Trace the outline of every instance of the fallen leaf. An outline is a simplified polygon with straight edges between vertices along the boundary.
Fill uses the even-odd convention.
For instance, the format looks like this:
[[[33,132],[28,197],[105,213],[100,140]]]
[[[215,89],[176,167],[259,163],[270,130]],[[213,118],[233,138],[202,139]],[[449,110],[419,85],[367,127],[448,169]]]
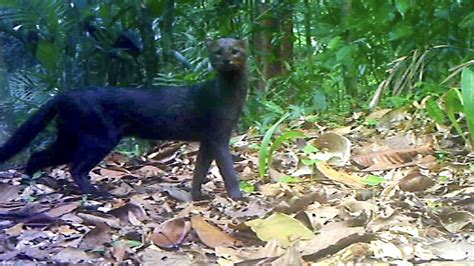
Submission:
[[[138,175],[146,178],[156,176],[160,176],[166,173],[165,172],[165,171],[155,166],[151,165],[146,165],[136,170],[136,172]]]
[[[329,161],[334,165],[343,165],[349,160],[351,152],[351,142],[345,137],[335,133],[330,132],[323,134],[314,140],[314,146],[321,150],[320,154],[318,155],[318,159]]]
[[[110,229],[110,228],[107,224],[103,223],[100,223],[96,225],[97,226],[85,234],[80,243],[79,248],[86,250],[90,250],[95,249],[101,247],[106,243],[107,243],[111,242]]]
[[[83,219],[86,223],[96,225],[103,223],[104,223],[114,228],[120,228],[120,220],[112,215],[98,212],[95,213],[77,213],[77,216]]]
[[[302,253],[305,260],[315,261],[321,258],[335,253],[347,247],[352,244],[360,242],[369,242],[374,236],[365,233],[365,229],[362,227],[349,227],[345,226],[341,223],[337,223],[338,226],[331,225],[322,228],[320,234],[318,234],[310,240],[297,242],[297,249]]]
[[[57,262],[64,263],[89,263],[95,260],[95,258],[91,253],[87,253],[83,250],[75,248],[67,248],[60,250],[58,253],[53,256],[53,260]]]
[[[139,220],[140,221],[146,218],[146,214],[144,209],[141,207],[132,203],[128,203],[124,205],[115,209],[109,211],[108,214],[110,214],[118,218],[121,222],[126,223],[131,223],[135,225],[141,225],[132,223],[132,219],[135,218]]]
[[[447,260],[460,261],[474,261],[474,244],[468,242],[464,240],[459,242],[452,242],[448,240],[444,240],[437,242],[433,243],[431,246],[435,254],[442,258]]]
[[[210,224],[203,218],[198,216],[195,216],[191,218],[192,227],[196,232],[201,241],[209,247],[214,248],[220,246],[227,247],[242,244],[238,240],[225,233],[219,228],[215,226]]]
[[[352,157],[352,160],[360,166],[367,167],[364,171],[372,171],[385,170],[408,166],[408,162],[412,165],[416,164],[418,161],[426,163],[426,159],[425,161],[419,159],[418,155],[428,155],[432,153],[432,149],[428,144],[423,146],[415,147],[416,148],[394,149],[378,151],[367,154],[363,154]]]
[[[362,188],[365,186],[360,177],[346,173],[341,171],[337,171],[331,167],[326,163],[326,162],[322,161],[316,164],[316,168],[319,172],[321,174],[325,177],[336,182],[341,183],[350,187],[357,188]]]
[[[193,261],[191,257],[185,254],[181,254],[174,251],[172,252],[167,251],[157,250],[156,246],[147,248],[139,253],[138,256],[140,265],[149,266],[161,265],[174,266],[180,266],[193,265]]]
[[[0,203],[5,203],[10,201],[13,199],[18,199],[20,190],[18,186],[9,185],[9,184],[0,183]]]
[[[411,192],[423,191],[432,186],[435,182],[431,178],[421,174],[420,172],[416,172],[409,174],[400,180],[398,184],[401,190]]]
[[[150,235],[150,240],[156,245],[162,248],[167,249],[177,248],[182,243],[189,232],[191,228],[191,222],[186,219],[181,217],[182,218],[177,218],[166,221],[156,228],[154,230],[151,236]]]
[[[288,215],[281,213],[274,213],[269,217],[265,219],[256,219],[249,221],[245,222],[245,224],[251,227],[252,231],[254,231],[260,239],[264,241],[268,241],[272,239],[276,239],[282,246],[286,247],[290,246],[293,241],[300,239],[310,239],[314,237],[314,233],[299,221],[295,219]]]
[[[66,204],[54,208],[49,210],[45,212],[45,214],[51,217],[59,217],[67,213],[69,213],[76,209],[80,206],[80,203],[78,202],[74,202]]]

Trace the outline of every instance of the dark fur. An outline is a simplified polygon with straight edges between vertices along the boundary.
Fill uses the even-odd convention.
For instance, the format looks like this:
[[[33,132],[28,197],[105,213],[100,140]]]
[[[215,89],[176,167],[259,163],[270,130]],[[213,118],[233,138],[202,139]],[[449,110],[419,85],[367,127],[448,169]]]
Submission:
[[[241,41],[226,38],[208,43],[211,62],[217,72],[217,79],[190,86],[177,87],[135,88],[120,88],[104,87],[70,91],[57,95],[26,121],[0,149],[0,162],[4,162],[27,146],[46,125],[55,117],[57,121],[57,140],[45,150],[32,154],[26,166],[25,173],[30,175],[45,167],[66,164],[70,164],[71,175],[84,193],[99,194],[103,193],[91,184],[88,178],[89,171],[97,164],[118,144],[122,137],[133,136],[148,139],[197,141],[201,143],[196,165],[192,187],[193,200],[201,198],[201,188],[211,163],[215,159],[223,177],[228,194],[234,199],[242,196],[234,170],[228,143],[233,129],[237,122],[246,97],[247,83],[245,44]]]

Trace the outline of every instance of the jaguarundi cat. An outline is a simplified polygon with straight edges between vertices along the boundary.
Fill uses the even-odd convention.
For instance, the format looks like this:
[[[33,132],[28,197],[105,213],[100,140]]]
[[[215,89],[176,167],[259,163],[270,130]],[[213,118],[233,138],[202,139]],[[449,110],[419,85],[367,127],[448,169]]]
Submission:
[[[46,149],[32,154],[25,167],[25,174],[30,175],[45,167],[69,164],[71,175],[83,193],[105,196],[109,194],[92,185],[87,175],[119,142],[123,137],[132,136],[146,139],[196,141],[201,143],[194,172],[191,192],[194,200],[200,199],[202,195],[201,188],[211,163],[215,159],[224,179],[225,187],[229,196],[235,199],[242,197],[229,148],[229,143],[232,129],[237,124],[247,93],[246,41],[229,38],[223,38],[207,42],[211,64],[217,72],[216,79],[193,85],[177,87],[132,88],[100,87],[68,91],[55,96],[26,121],[0,149],[0,163],[7,160],[27,146],[47,125],[51,120],[56,119],[57,139]]]

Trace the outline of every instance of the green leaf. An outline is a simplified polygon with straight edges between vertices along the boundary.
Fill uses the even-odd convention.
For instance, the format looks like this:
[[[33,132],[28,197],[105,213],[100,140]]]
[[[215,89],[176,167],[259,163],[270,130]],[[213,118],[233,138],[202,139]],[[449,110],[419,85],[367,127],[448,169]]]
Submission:
[[[342,38],[339,36],[337,36],[333,38],[329,41],[328,45],[328,49],[334,49],[338,47],[341,42]]]
[[[366,179],[362,180],[362,182],[370,186],[376,186],[381,184],[387,181],[382,177],[374,175],[369,175]]]
[[[269,154],[270,160],[274,151],[280,148],[283,143],[289,140],[297,138],[304,138],[305,136],[305,134],[301,132],[297,131],[290,131],[286,132],[277,138],[273,143],[270,148]]]
[[[266,172],[269,161],[270,147],[270,142],[273,135],[278,127],[285,119],[289,117],[289,114],[286,114],[271,127],[269,128],[265,134],[260,148],[259,157],[259,174],[261,178],[263,178]]]
[[[379,123],[379,121],[375,119],[371,118],[366,118],[364,122],[365,125],[370,126],[377,126]]]
[[[148,11],[150,11],[151,14],[158,17],[161,16],[162,16],[164,4],[164,1],[162,0],[145,0],[144,3],[144,5]]]
[[[307,153],[308,154],[319,152],[319,149],[314,146],[310,144],[308,144],[303,148],[303,152]]]
[[[391,41],[403,38],[406,38],[412,35],[413,34],[413,30],[411,26],[407,26],[406,25],[395,28],[395,30],[390,32],[389,35],[389,40],[391,40]]]
[[[445,120],[446,117],[445,117],[444,113],[440,107],[437,101],[436,102],[433,98],[429,98],[426,103],[426,110],[430,118],[434,120],[435,122],[439,124],[443,124]]]
[[[474,72],[467,68],[462,71],[461,78],[461,88],[462,98],[464,105],[464,112],[466,119],[468,127],[471,144],[472,146],[474,143]]]
[[[290,176],[286,176],[282,178],[278,181],[280,182],[285,183],[298,183],[302,181],[301,178],[297,177]]]
[[[342,47],[337,51],[336,56],[337,61],[339,61],[339,62],[343,61],[347,58],[351,56],[352,50],[352,46],[348,45],[346,45]]]
[[[307,159],[303,159],[301,160],[304,165],[309,166],[314,165],[319,162],[319,160]]]
[[[410,4],[410,0],[395,0],[395,5],[397,9],[397,10],[401,15],[403,18],[408,8],[409,10]]]
[[[460,100],[461,95],[460,94],[459,90],[455,88],[451,88],[444,96],[446,113],[447,113],[448,118],[457,132],[464,140],[466,142],[468,141],[464,135],[462,130],[459,124],[456,119],[455,113],[458,113],[460,108],[462,108],[462,104]]]
[[[58,54],[54,46],[54,43],[47,40],[40,40],[38,43],[36,51],[36,57],[45,68],[50,71],[54,71],[56,68],[56,66],[58,58]]]
[[[243,191],[248,193],[255,192],[255,186],[252,184],[246,181],[240,181],[239,184],[240,189],[244,190]]]

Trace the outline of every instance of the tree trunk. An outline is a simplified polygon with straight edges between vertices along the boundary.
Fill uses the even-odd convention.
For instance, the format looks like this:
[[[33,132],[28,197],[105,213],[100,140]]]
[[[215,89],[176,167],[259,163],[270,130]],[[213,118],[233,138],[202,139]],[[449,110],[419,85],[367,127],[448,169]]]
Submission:
[[[355,69],[350,69],[346,66],[343,66],[343,76],[345,88],[347,93],[354,98],[358,95],[356,84],[356,79],[354,73]],[[345,0],[342,6],[341,11],[342,19],[345,28],[348,28],[351,15],[352,11],[352,0]],[[349,30],[347,30],[345,36],[346,43],[349,45],[352,41],[352,32]]]

